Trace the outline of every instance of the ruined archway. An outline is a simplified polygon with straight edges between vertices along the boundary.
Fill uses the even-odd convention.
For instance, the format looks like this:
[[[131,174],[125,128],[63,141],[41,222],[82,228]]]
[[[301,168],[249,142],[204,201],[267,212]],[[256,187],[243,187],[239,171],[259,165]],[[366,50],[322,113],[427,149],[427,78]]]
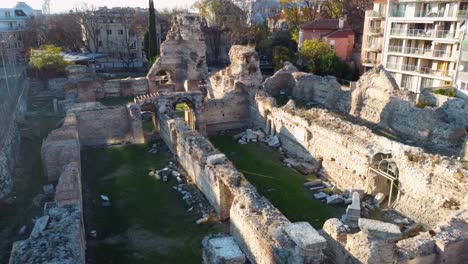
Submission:
[[[172,83],[171,75],[168,71],[164,70],[159,70],[156,74],[154,78],[155,81],[157,85],[163,85]]]
[[[179,98],[172,104],[172,108],[177,116],[177,117],[184,118],[189,128],[193,129],[194,131],[196,128],[196,120],[195,109],[194,105],[192,101],[186,98]]]
[[[373,156],[369,167],[368,174],[368,188],[373,194],[380,193],[384,193],[388,199],[388,207],[391,208],[394,201],[398,199],[399,193],[399,170],[397,165],[392,158],[392,153],[378,153]]]
[[[152,103],[145,103],[140,107],[141,111],[140,113],[142,119],[143,131],[149,133],[155,133],[159,132],[159,124],[157,120],[156,112],[157,112],[156,106]]]
[[[264,117],[266,122],[266,126],[265,131],[267,135],[269,135],[273,136],[275,133],[275,127],[272,116],[271,111],[267,109],[265,109],[264,112]]]

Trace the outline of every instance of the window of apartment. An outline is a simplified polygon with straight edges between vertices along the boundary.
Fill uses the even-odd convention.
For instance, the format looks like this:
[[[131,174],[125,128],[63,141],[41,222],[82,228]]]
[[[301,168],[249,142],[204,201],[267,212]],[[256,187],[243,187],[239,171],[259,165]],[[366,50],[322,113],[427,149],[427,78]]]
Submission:
[[[330,46],[334,51],[336,46],[336,41],[334,40],[330,40]]]
[[[136,41],[135,41],[131,43],[129,47],[131,48],[129,49],[136,49]]]
[[[424,88],[433,87],[433,79],[423,78],[422,77],[421,83],[421,87]]]
[[[461,82],[460,87],[459,89],[464,91],[468,91],[468,83],[466,82]]]
[[[106,30],[107,34],[108,35],[112,35],[112,30],[108,30],[110,29]]]
[[[103,45],[102,41],[98,41],[98,47],[102,47]]]
[[[13,22],[9,22],[9,24],[8,24],[10,29],[14,28],[13,27]]]
[[[120,29],[119,31],[118,29],[118,35],[123,35],[124,34],[124,30]]]
[[[96,35],[100,35],[101,31],[100,33],[100,29],[96,29],[95,32]]]
[[[11,17],[10,11],[6,11],[5,13],[5,17]]]
[[[403,88],[407,88],[405,89],[411,90],[412,86],[412,80],[413,80],[412,76],[406,75],[402,75],[401,86]]]

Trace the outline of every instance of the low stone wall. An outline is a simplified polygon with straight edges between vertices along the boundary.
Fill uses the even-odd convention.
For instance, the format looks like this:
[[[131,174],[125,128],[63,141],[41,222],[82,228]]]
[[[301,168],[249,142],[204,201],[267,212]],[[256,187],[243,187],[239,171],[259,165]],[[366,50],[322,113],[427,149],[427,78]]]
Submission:
[[[369,171],[376,157],[382,154],[390,154],[399,171],[399,195],[395,205],[397,210],[428,226],[432,226],[448,216],[463,205],[465,197],[466,183],[468,172],[458,160],[450,158],[425,153],[422,149],[406,145],[375,134],[366,127],[350,123],[323,109],[302,110],[295,107],[292,102],[281,108],[275,107],[275,100],[265,93],[259,92],[256,97],[258,115],[263,116],[266,131],[273,130],[278,136],[284,149],[291,155],[295,155],[321,164],[320,175],[329,178],[341,189],[352,188],[366,189],[368,193],[382,192],[378,177]]]
[[[47,203],[44,207],[44,215],[37,220],[29,238],[25,240],[14,242],[9,262],[11,264],[34,263],[85,263],[85,234],[82,201],[80,143],[76,115],[70,112],[66,117],[61,128],[53,130],[44,142],[42,147],[41,154],[46,175],[50,181],[58,180],[54,203]]]
[[[217,150],[210,142],[196,131],[189,129],[182,119],[170,119],[165,115],[159,115],[160,128],[161,136],[175,154],[177,154],[178,160],[198,187],[204,194],[215,209],[221,219],[230,219],[232,236],[236,242],[252,263],[320,263],[322,255],[321,251],[326,245],[325,240],[307,223],[292,223],[285,217],[267,200],[259,195],[256,190],[222,153]]]
[[[214,133],[218,131],[241,128],[247,126],[250,120],[250,102],[248,99],[247,94],[243,94],[243,96],[232,96],[227,98],[219,99],[207,100],[203,105],[202,117],[205,121],[206,125],[206,130],[208,134]]]

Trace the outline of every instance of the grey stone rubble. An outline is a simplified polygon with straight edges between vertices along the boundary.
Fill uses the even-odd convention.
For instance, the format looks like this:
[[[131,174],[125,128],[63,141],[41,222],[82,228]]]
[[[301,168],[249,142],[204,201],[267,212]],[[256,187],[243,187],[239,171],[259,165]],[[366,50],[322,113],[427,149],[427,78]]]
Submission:
[[[234,240],[232,236],[222,235],[209,235],[204,238],[202,242],[203,250],[203,264],[241,264],[246,263],[246,258],[241,250]]]

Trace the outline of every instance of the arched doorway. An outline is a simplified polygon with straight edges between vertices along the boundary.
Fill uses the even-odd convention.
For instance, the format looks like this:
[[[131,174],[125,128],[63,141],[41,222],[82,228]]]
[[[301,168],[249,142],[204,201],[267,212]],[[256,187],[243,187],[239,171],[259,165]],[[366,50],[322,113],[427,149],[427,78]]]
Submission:
[[[264,111],[264,117],[266,121],[266,126],[265,130],[267,135],[274,136],[275,132],[274,124],[271,113],[268,109]]]
[[[396,164],[392,158],[392,153],[376,153],[372,158],[370,166],[368,172],[368,188],[374,193],[384,193],[388,199],[388,207],[391,208],[393,203],[398,199],[399,195],[399,170]]]
[[[194,105],[189,99],[185,98],[179,98],[173,103],[172,107],[175,112],[176,116],[177,117],[184,118],[188,126],[189,127],[194,130],[196,129],[196,118]]]
[[[141,111],[141,115],[142,121],[143,131],[149,133],[154,133],[159,132],[159,124],[157,121],[156,112],[156,108],[154,104],[152,103],[145,103],[140,107]]]
[[[167,71],[163,70],[161,70],[157,72],[155,76],[155,80],[156,84],[161,85],[172,83],[171,75]]]

